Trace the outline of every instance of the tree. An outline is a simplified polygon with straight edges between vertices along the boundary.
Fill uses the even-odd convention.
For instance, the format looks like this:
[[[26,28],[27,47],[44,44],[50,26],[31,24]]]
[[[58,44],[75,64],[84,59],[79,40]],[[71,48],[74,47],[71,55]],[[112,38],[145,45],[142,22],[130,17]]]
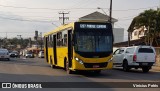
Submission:
[[[156,38],[160,36],[160,25],[159,27],[160,23],[160,12],[157,10],[149,9],[151,10],[147,10],[141,13],[136,17],[134,18],[128,30],[128,32],[132,32],[136,29],[140,28],[141,27],[145,27],[147,29],[145,35],[145,43],[148,45],[152,45],[154,41],[155,41],[158,46],[158,43],[156,39]]]

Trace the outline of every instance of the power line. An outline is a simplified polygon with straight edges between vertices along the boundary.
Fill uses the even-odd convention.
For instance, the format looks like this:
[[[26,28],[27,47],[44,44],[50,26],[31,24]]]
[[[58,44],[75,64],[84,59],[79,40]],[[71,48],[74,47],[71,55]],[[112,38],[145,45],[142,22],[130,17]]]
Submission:
[[[126,19],[138,16],[137,14],[135,15],[129,16],[118,18],[119,19]]]
[[[48,21],[54,18],[60,18],[57,16],[57,17],[43,17],[43,16],[21,16],[21,15],[9,15],[9,14],[2,14],[0,13],[0,17],[2,17],[2,18],[6,18],[6,16],[11,16],[10,18],[12,18],[12,16],[13,16],[14,19],[17,19],[17,18],[14,18],[15,16],[24,17],[27,18],[28,17],[29,18],[29,17],[34,17],[40,20],[45,20],[45,21]],[[79,18],[79,17],[72,17],[72,18]],[[31,20],[31,19],[26,19],[26,20]],[[7,18],[9,18],[7,17]],[[48,18],[50,18],[48,19]],[[42,18],[42,19],[41,18]],[[44,19],[43,19],[44,18]],[[34,21],[34,20],[33,20]],[[58,21],[58,20],[57,21]],[[74,21],[75,21],[75,20]]]
[[[152,7],[140,8],[131,9],[121,10],[112,10],[115,11],[126,11],[139,10],[151,8],[156,8],[158,6],[154,6]]]
[[[27,7],[22,7],[10,6],[4,5],[0,5],[2,7],[17,8],[29,9],[33,9],[46,10],[67,10],[80,9],[97,9],[95,8],[73,8],[61,9],[48,8],[39,8]]]
[[[56,21],[47,21],[35,20],[31,20],[27,19],[29,20],[25,19],[21,19],[13,18],[4,17],[0,16],[1,19],[6,19],[11,20],[22,21],[35,22],[41,22],[45,23],[58,22]]]
[[[33,32],[0,32],[1,33],[35,33]]]
[[[0,16],[0,19],[4,19],[17,21],[21,21],[34,22],[46,23],[50,23],[53,24],[53,22],[59,22],[59,20],[55,21],[48,21],[36,20],[26,19],[22,19],[12,18],[4,17]],[[71,21],[77,21],[75,20],[68,20]],[[57,25],[56,24],[56,26],[57,26]]]
[[[36,19],[40,19],[40,20],[46,20],[46,21],[55,17],[42,17],[42,16],[20,16],[20,15],[9,15],[9,14],[0,14],[0,17],[6,18],[6,16],[8,16],[7,18],[9,17],[12,18],[13,17],[14,19],[17,19],[16,16],[18,16],[18,17],[25,17],[25,18],[29,18],[32,17],[33,18],[34,17],[34,19],[36,18]],[[15,18],[14,18],[15,17]],[[41,18],[41,19],[40,18]],[[43,18],[43,19],[42,18]],[[28,20],[28,19],[27,20]]]
[[[10,6],[4,5],[0,5],[0,6],[5,7],[18,8],[31,9],[37,9],[50,10],[61,10],[63,9],[58,9],[46,8],[36,8],[26,7],[22,7]]]
[[[63,20],[63,24],[65,24],[65,20],[67,20],[68,19],[69,21],[69,17],[65,17],[66,14],[69,14],[69,12],[65,13],[67,12],[59,12],[59,14],[62,14],[62,17],[59,17],[60,21],[62,19]]]
[[[46,10],[68,10],[81,9],[98,9],[96,8],[71,8],[61,9],[47,8],[40,8],[26,7],[22,7],[10,6],[4,5],[0,5],[2,7],[7,7],[14,8],[18,8],[29,9],[33,9]],[[155,8],[159,6],[152,6],[152,7],[138,8],[131,9],[119,10],[112,10],[115,11],[125,11],[138,10],[151,8]],[[105,9],[109,9],[107,8],[102,8]]]
[[[123,21],[122,20],[124,21],[129,20],[133,20],[135,18],[129,18],[127,19],[119,19],[119,21]]]

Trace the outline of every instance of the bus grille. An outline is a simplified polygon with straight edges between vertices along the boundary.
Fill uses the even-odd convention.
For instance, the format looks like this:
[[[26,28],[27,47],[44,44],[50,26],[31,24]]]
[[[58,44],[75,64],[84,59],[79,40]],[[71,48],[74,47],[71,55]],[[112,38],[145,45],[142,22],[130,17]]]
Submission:
[[[106,67],[108,63],[106,62],[104,63],[84,63],[85,68],[101,68]]]

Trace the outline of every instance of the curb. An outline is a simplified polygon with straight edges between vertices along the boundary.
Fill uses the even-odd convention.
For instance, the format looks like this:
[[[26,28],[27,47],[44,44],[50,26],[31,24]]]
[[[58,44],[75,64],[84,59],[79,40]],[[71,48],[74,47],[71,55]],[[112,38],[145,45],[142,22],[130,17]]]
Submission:
[[[160,66],[158,65],[159,66],[156,65],[151,67],[153,68],[151,69],[155,70],[160,71]]]

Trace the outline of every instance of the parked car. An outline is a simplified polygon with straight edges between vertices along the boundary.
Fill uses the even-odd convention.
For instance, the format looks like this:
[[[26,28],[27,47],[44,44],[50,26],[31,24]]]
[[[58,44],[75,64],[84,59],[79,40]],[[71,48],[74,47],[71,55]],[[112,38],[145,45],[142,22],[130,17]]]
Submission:
[[[25,55],[26,58],[34,58],[34,54],[33,53],[29,51],[29,53],[28,51]]]
[[[40,51],[38,55],[39,58],[44,58],[44,51]]]
[[[134,46],[130,47],[123,47],[116,50],[113,54],[113,58],[112,58],[114,66],[122,66],[124,71],[128,71],[132,68],[139,69],[137,68],[142,68],[143,72],[148,72],[151,68],[155,62],[156,60],[156,54],[155,49],[151,46]]]
[[[0,59],[5,60],[10,60],[9,57],[9,53],[7,49],[0,49]]]
[[[16,51],[11,51],[13,52],[9,53],[9,56],[12,57],[16,57],[16,58],[20,57],[19,53]]]

